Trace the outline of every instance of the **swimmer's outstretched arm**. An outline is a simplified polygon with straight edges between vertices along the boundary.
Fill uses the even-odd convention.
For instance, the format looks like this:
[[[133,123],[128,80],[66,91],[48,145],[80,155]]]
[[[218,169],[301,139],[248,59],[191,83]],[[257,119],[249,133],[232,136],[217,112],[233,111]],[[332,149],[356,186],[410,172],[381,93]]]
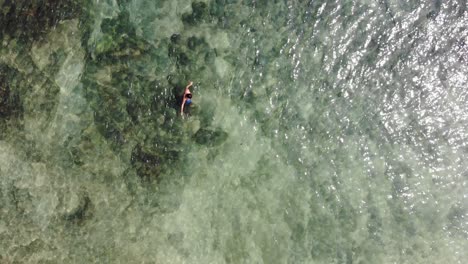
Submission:
[[[184,106],[186,101],[185,97],[182,102],[180,113],[183,118],[183,116]]]
[[[187,86],[186,86],[185,90],[184,95],[188,93],[190,93],[189,89],[193,84],[193,83],[191,80]]]

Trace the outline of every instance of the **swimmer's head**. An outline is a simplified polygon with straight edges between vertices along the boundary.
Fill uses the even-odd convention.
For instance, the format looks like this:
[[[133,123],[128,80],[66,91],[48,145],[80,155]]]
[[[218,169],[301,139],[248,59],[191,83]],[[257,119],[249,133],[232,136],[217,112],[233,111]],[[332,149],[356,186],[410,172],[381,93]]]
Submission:
[[[188,98],[192,98],[192,94],[191,93],[187,93],[189,94],[186,94],[187,99]]]

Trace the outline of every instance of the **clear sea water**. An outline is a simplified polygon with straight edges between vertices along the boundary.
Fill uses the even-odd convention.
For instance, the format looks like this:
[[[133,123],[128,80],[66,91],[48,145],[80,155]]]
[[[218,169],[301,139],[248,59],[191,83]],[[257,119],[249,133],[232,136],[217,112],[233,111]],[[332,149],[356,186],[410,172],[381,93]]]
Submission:
[[[13,8],[10,0],[1,0],[0,97],[0,263],[400,263],[466,263],[468,256],[468,16],[466,0],[433,1],[373,0],[338,1],[300,0],[211,0],[199,1],[142,0],[44,1],[19,1]],[[177,97],[189,80],[194,82],[192,107],[183,119],[178,113]]]

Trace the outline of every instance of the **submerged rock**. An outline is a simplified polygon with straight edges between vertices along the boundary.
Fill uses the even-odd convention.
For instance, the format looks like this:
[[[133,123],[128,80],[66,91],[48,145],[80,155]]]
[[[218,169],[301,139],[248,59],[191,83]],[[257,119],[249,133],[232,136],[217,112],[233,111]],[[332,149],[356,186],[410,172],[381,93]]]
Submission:
[[[211,61],[216,55],[216,51],[212,48],[211,48],[203,37],[190,36],[188,38],[178,35],[177,40],[172,40],[168,45],[168,56],[175,59],[176,65],[179,69],[183,71],[186,75],[190,75],[194,74],[198,70],[203,69],[207,67],[207,65],[211,65]]]
[[[22,107],[20,99],[18,94],[10,89],[9,79],[7,75],[14,76],[14,71],[8,67],[0,64],[0,120],[7,120],[11,118],[18,117],[22,115]]]
[[[193,36],[189,38],[188,37],[187,44],[188,48],[192,50],[194,50],[198,47],[201,46],[205,46],[206,48],[207,44],[206,41],[202,38],[200,38]]]
[[[130,22],[128,12],[124,10],[115,18],[109,19],[104,19],[101,23],[101,30],[104,36],[100,38],[98,42],[96,43],[95,54],[100,60],[107,59],[111,59],[117,57],[126,57],[128,56],[133,57],[141,55],[147,51],[149,47],[148,43],[141,38],[136,36],[136,31]]]
[[[64,220],[70,223],[80,225],[84,224],[86,220],[91,219],[94,213],[94,207],[89,196],[86,192],[81,192],[83,193],[78,194],[76,198],[77,198],[75,202],[70,204],[71,208],[69,210],[64,216]]]
[[[0,39],[5,35],[13,36],[25,41],[29,41],[30,38],[37,39],[49,31],[47,30],[57,25],[59,21],[80,16],[81,9],[84,5],[83,1],[69,0],[58,1],[56,0],[38,0],[36,1],[22,0],[16,1],[0,1],[0,10],[3,10],[0,14],[0,25],[2,25],[0,32]]]
[[[0,63],[0,125],[4,134],[6,128],[24,129],[25,120],[32,120],[36,126],[38,124],[38,129],[43,130],[47,125],[55,113],[57,105],[57,97],[59,90],[56,84],[54,83],[34,66],[34,64],[29,56],[22,54],[12,63],[14,67]],[[28,122],[29,125],[33,123]]]
[[[161,165],[162,159],[156,155],[148,152],[143,151],[140,145],[137,145],[132,152],[131,159],[131,163],[136,170],[139,177],[144,181],[148,181],[154,179],[158,177],[161,171]]]
[[[229,134],[220,129],[216,129],[200,128],[195,134],[193,137],[196,143],[201,145],[210,146],[217,146],[225,142]]]
[[[185,72],[181,72],[177,67],[186,68],[191,62],[190,58],[185,47],[186,38],[176,33],[170,37],[151,43],[136,33],[136,27],[131,20],[127,10],[123,7],[117,17],[102,19],[100,35],[91,41],[82,41],[87,45],[86,65],[81,79],[85,96],[90,107],[94,113],[94,124],[99,132],[109,144],[113,152],[124,160],[130,163],[129,166],[143,182],[150,182],[158,179],[167,168],[179,159],[180,147],[184,137],[177,113],[180,107],[177,103],[176,97],[183,89],[175,89],[186,85],[187,79]],[[96,23],[87,23],[87,32],[92,32]]]
[[[172,35],[170,39],[172,43],[176,44],[179,43],[180,39],[181,39],[181,35],[177,33],[176,33]]]
[[[217,17],[221,17],[224,16],[226,1],[224,0],[215,0],[210,2],[210,14]]]
[[[193,2],[192,5],[192,13],[187,13],[183,14],[182,19],[182,21],[186,24],[191,25],[195,25],[205,21],[208,20],[209,14],[209,10],[207,4],[203,2]]]

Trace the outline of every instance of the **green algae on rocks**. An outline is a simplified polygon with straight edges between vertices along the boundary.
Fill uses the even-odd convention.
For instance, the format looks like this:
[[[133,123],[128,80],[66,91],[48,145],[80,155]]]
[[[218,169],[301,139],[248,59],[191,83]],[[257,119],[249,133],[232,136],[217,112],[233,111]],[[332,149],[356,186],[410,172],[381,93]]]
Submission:
[[[95,48],[89,50],[82,80],[86,98],[94,112],[94,122],[100,134],[109,141],[114,151],[132,165],[141,179],[149,180],[156,179],[161,173],[165,167],[169,166],[177,158],[183,138],[182,129],[178,120],[176,99],[172,89],[178,88],[169,83],[166,76],[159,73],[167,71],[162,63],[156,66],[154,62],[165,61],[164,54],[144,39],[138,36],[126,10],[122,10],[115,18],[107,18],[102,21],[101,26],[102,37],[97,40]],[[134,148],[129,152],[125,149]]]
[[[5,65],[0,65],[0,120],[9,120],[13,118],[17,118],[21,116],[23,111],[22,106],[19,95],[17,89],[11,89],[12,82],[11,77],[18,74],[15,70]]]
[[[209,18],[209,9],[207,4],[203,2],[193,2],[192,5],[192,13],[186,13],[182,15],[182,21],[186,24],[191,25],[193,26],[205,21]]]
[[[210,146],[217,146],[221,144],[227,139],[228,135],[227,133],[220,129],[200,128],[194,135],[193,137],[196,143],[201,145]]]
[[[60,21],[78,17],[82,11],[83,1],[71,0],[55,1],[57,0],[21,0],[17,1],[2,1],[0,8],[2,11],[0,14],[0,25],[2,25],[0,32],[0,38],[6,35],[20,39],[23,41],[28,42],[38,39],[48,32],[48,30],[56,26]]]

